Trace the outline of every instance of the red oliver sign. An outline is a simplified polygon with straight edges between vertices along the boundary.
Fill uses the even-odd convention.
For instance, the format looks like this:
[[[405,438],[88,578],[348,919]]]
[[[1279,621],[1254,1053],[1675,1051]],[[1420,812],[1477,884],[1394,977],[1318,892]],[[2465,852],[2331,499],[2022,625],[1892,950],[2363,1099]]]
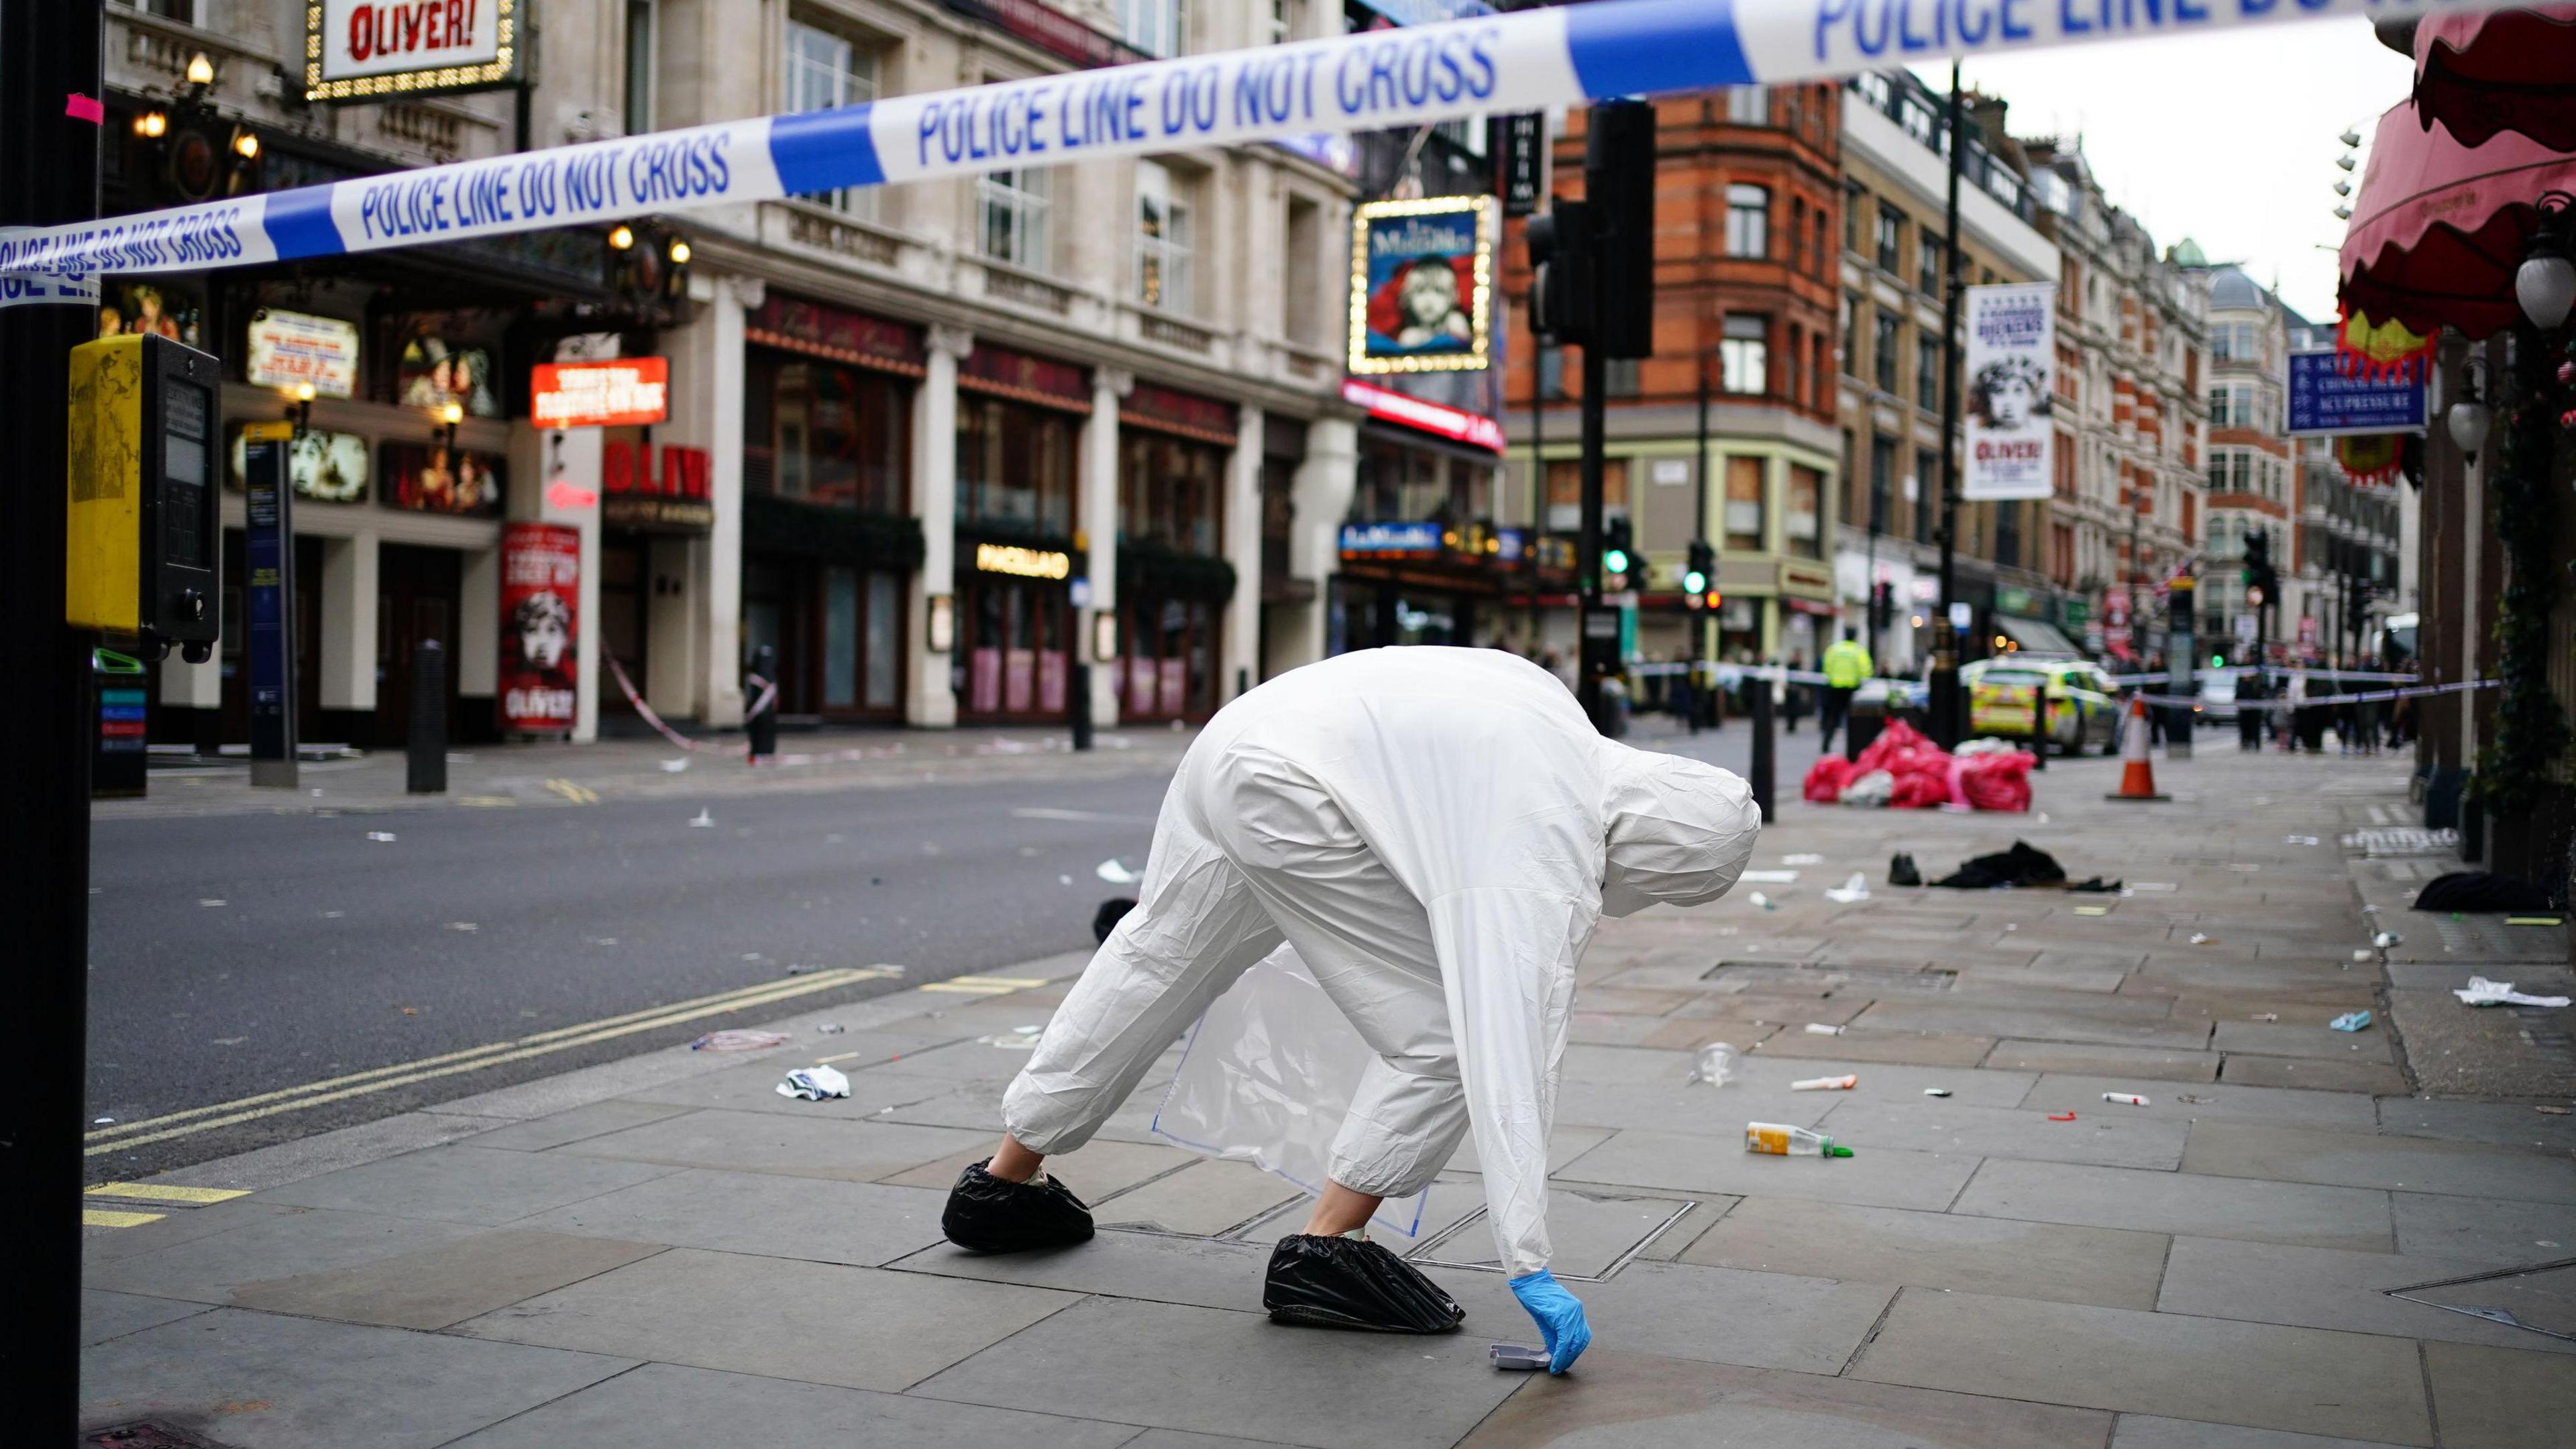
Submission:
[[[577,617],[581,540],[577,529],[555,524],[515,522],[506,525],[502,545],[501,613],[503,631],[499,677],[501,727],[505,732],[526,735],[563,735],[574,728],[576,704]]]

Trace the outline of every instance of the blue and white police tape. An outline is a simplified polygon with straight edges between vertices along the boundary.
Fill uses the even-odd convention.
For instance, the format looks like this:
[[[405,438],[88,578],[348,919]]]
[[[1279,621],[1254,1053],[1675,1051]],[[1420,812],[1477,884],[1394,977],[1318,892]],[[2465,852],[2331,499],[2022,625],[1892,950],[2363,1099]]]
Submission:
[[[191,271],[441,242],[724,206],[838,189],[1326,133],[1362,131],[1729,85],[1813,80],[1957,57],[2339,16],[2385,21],[2461,9],[2503,8],[2503,0],[1607,0],[1020,80],[519,153],[61,226],[0,229],[0,273],[80,278],[101,272]]]
[[[2238,711],[2255,710],[2279,711],[2354,703],[2375,703],[2496,687],[2503,682],[2497,679],[2478,679],[2445,684],[2302,698],[2238,699],[2233,705]],[[2210,703],[2196,696],[2142,695],[2149,704],[2199,707]]]

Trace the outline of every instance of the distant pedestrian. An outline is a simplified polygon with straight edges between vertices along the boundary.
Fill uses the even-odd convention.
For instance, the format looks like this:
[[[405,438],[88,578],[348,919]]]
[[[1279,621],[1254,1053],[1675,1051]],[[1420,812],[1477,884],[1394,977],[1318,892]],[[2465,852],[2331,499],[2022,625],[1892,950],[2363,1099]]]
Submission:
[[[1785,733],[1794,734],[1799,721],[1808,711],[1809,685],[1793,679],[1786,684],[1783,705]],[[1793,653],[1790,657],[1788,668],[1792,675],[1806,673],[1807,669],[1802,653]]]
[[[2266,711],[2262,706],[2269,690],[2260,669],[2239,677],[2236,706],[2240,751],[2259,751],[2262,745],[2263,727]]]
[[[1702,728],[1701,707],[1693,681],[1689,673],[1685,672],[1673,677],[1668,693],[1670,711],[1684,721],[1690,734],[1697,735]]]
[[[1841,639],[1827,648],[1822,659],[1822,671],[1826,677],[1819,722],[1820,750],[1830,750],[1835,733],[1846,726],[1853,697],[1875,668],[1869,650],[1857,641],[1857,628],[1845,628]]]

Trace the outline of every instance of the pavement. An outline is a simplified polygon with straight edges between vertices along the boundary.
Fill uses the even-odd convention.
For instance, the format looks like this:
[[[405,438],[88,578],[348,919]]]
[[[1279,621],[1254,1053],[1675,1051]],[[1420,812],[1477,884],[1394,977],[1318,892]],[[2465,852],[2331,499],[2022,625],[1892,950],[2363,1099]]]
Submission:
[[[1469,1309],[1462,1334],[1417,1340],[1275,1327],[1257,1309],[1266,1245],[1303,1219],[1303,1198],[1247,1166],[1198,1158],[1150,1131],[1173,1052],[1093,1143],[1051,1166],[1096,1207],[1100,1237],[1064,1253],[975,1258],[946,1246],[936,1224],[946,1185],[993,1143],[1000,1092],[1084,957],[1065,953],[776,1020],[784,1046],[735,1054],[662,1047],[90,1193],[83,1397],[89,1426],[149,1420],[220,1446],[699,1445],[773,1442],[1121,1446],[1795,1446],[1799,1449],[2329,1449],[2556,1444],[2576,1417],[2576,1342],[2383,1291],[2576,1255],[2576,1119],[2557,1016],[2443,1005],[2472,971],[2543,991],[2568,980],[2565,931],[2406,911],[2413,884],[2452,863],[2409,833],[2402,762],[2203,752],[2157,768],[2171,803],[2110,804],[2116,761],[2052,761],[2028,817],[1783,806],[1753,865],[1796,877],[1751,882],[1714,906],[1605,924],[1586,959],[1553,1140],[1555,1270],[1588,1305],[1596,1344],[1564,1380],[1492,1371],[1484,1346],[1533,1333],[1493,1266],[1471,1151],[1433,1187],[1408,1252]],[[1888,856],[1910,851],[1930,874],[2021,837],[2125,894],[1889,888]],[[2418,1294],[2576,1334],[2576,1268]],[[1857,1151],[1840,1161],[1745,1155],[1746,1120],[1813,1125]],[[771,1090],[787,1067],[818,1060],[849,1072],[850,1100],[806,1104]],[[1685,1086],[1696,1047],[1720,1039],[1747,1052],[1734,1085]],[[1853,1091],[1793,1092],[1790,1080],[1849,1072]],[[1822,894],[1858,870],[1871,898],[1839,905]],[[2363,1007],[2375,1024],[2349,1035],[2325,1022]]]

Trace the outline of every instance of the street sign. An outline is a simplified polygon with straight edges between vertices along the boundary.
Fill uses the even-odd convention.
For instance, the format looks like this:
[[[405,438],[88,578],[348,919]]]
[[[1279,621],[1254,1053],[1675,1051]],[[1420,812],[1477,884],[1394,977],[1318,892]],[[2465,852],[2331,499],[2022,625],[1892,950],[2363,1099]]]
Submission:
[[[2329,349],[2292,353],[2289,358],[2288,397],[2290,435],[2297,436],[2337,436],[2423,432],[2426,425],[2426,391],[2422,364],[2413,360],[2392,371],[2362,369],[2358,363]]]
[[[2258,631],[2258,623],[2255,615],[2249,613],[2236,616],[2234,623],[2234,634],[2242,644],[2250,645],[2255,641]]]
[[[1489,148],[1496,158],[1496,187],[1506,217],[1534,215],[1545,198],[1547,118],[1544,112],[1516,112],[1493,117]]]
[[[292,423],[252,422],[242,428],[246,576],[242,597],[249,672],[249,716],[251,783],[256,787],[294,788],[297,784],[293,594],[292,495],[286,464],[296,431]]]

